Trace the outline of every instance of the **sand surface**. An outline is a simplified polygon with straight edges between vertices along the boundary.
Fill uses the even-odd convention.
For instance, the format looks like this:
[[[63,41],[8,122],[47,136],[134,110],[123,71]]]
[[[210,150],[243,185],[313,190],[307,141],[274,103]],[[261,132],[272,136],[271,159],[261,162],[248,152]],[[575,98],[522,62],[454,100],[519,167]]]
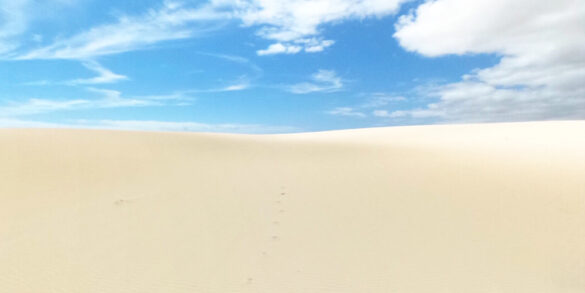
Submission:
[[[19,293],[103,292],[108,293],[156,292],[367,293],[371,292],[490,293],[585,292],[585,122],[544,122],[503,124],[403,127],[270,136],[128,132],[85,130],[0,130],[0,292]]]

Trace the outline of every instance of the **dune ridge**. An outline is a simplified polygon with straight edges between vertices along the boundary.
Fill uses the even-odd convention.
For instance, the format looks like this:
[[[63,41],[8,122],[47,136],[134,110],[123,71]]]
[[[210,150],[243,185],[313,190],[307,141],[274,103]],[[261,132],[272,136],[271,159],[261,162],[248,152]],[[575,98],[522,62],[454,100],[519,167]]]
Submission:
[[[245,135],[42,129],[0,129],[0,292],[280,292],[333,292],[337,293],[388,292],[585,292],[585,121],[398,127],[281,135]]]

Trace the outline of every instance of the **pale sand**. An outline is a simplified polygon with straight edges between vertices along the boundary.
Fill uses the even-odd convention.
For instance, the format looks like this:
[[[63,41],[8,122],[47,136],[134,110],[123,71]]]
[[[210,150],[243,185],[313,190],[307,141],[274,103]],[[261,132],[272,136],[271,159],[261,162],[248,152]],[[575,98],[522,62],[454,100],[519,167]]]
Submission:
[[[585,292],[585,122],[546,122],[506,124],[404,127],[289,135],[259,136],[71,130],[0,130],[0,292],[17,293],[56,292],[125,292],[218,292],[307,293],[430,292],[492,293]]]

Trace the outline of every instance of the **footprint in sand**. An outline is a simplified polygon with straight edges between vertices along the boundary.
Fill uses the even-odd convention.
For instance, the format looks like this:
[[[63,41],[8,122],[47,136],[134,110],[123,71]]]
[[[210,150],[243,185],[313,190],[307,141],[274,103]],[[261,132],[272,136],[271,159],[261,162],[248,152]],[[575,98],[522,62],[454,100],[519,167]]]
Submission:
[[[287,194],[284,186],[281,186],[281,190],[277,193],[277,198],[273,200],[274,206],[274,210],[273,211],[276,215],[276,217],[272,219],[271,223],[274,228],[272,230],[272,234],[269,238],[270,242],[277,242],[281,240],[280,231],[281,219],[285,211],[284,204],[285,206],[285,200],[284,196]],[[269,247],[267,250],[261,251],[262,256],[267,257],[271,252]]]
[[[117,200],[113,203],[117,206],[119,206],[127,204],[131,202],[130,200],[124,199],[119,199]]]
[[[278,198],[274,201],[275,205],[275,212],[279,215],[281,215],[285,213],[285,209],[283,208],[284,200],[283,196],[286,195],[285,187],[281,185],[280,197]],[[278,229],[277,227],[276,233],[269,238],[273,241],[277,241],[280,240],[280,236],[278,234]],[[279,218],[282,216],[278,216],[277,218],[272,221],[272,225],[275,226],[280,226],[281,222]]]

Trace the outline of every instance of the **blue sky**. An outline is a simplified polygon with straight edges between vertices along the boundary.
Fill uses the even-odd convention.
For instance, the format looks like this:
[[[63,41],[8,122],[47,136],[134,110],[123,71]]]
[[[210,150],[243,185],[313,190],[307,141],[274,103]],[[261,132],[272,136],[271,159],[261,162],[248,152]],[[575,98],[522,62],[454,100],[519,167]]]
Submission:
[[[261,133],[274,133],[417,124],[575,119],[585,119],[585,5],[583,1],[561,0],[551,5],[550,1],[460,0],[413,1],[401,0],[224,0],[194,1],[0,0],[0,127],[63,127]]]

